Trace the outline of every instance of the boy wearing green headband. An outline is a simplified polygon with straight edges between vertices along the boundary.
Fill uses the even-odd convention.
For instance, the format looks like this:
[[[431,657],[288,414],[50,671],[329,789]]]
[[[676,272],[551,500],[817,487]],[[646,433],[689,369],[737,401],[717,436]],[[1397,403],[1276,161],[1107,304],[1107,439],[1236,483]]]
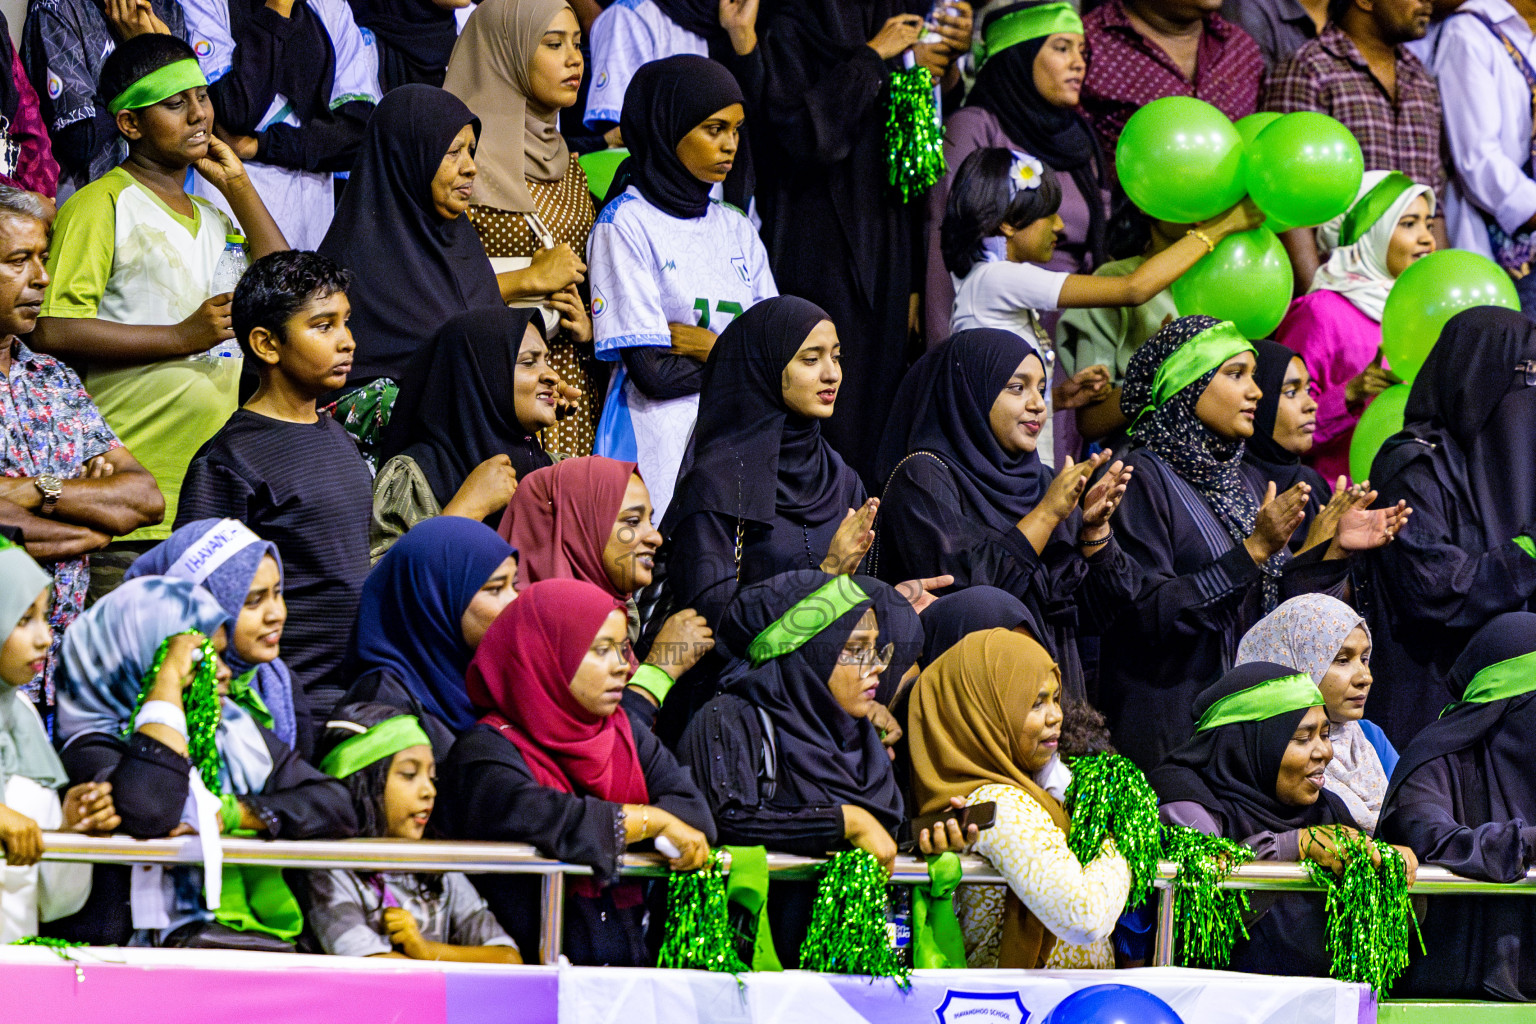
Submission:
[[[373,873],[336,870],[311,873],[309,924],[324,951],[333,955],[399,957],[422,960],[519,964],[523,961],[514,940],[506,933],[466,876],[453,871],[439,874]],[[436,800],[436,766],[430,741],[417,718],[384,704],[360,703],[339,708],[327,725],[321,744],[320,770],[341,780],[351,793],[362,836],[412,841],[422,839]]]
[[[84,384],[110,426],[155,478],[167,502],[163,523],[131,533],[103,562],[125,567],[146,544],[169,535],[182,478],[193,454],[235,410],[240,368],[239,357],[209,357],[206,351],[231,335],[229,294],[213,295],[213,273],[230,235],[243,228],[255,257],[288,247],[232,150],[213,135],[214,116],[205,81],[189,46],[169,35],[148,34],[125,41],[103,65],[98,91],[129,148],[126,162],[72,195],[55,219],[48,271],[51,279],[34,336],[38,348],[82,366]],[[183,187],[193,166],[224,195],[240,221],[239,230],[213,205],[188,195]]]

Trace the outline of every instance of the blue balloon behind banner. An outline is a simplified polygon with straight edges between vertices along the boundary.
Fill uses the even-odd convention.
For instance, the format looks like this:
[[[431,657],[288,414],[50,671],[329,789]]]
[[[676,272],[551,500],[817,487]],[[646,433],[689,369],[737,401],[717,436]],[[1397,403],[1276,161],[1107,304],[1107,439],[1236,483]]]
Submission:
[[[1181,1018],[1166,1002],[1146,991],[1132,986],[1117,984],[1106,984],[1088,987],[1073,993],[1054,1007],[1042,1024],[1183,1024]]]

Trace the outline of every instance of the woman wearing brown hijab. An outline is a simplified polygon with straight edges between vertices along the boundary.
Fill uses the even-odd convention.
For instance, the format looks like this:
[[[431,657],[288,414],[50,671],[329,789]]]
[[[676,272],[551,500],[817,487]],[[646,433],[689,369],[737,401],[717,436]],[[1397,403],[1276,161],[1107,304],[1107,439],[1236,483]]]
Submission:
[[[1007,886],[965,886],[955,895],[970,967],[1019,968],[1114,968],[1109,938],[1129,895],[1129,868],[1110,840],[1085,868],[1067,846],[1068,819],[1059,801],[1070,776],[1057,755],[1062,720],[1059,669],[1034,639],[1003,628],[969,634],[926,669],[914,685],[909,721],[913,787],[919,814],[943,810],[957,797],[969,805],[996,802],[996,825],[981,832],[975,847],[1007,880]]]
[[[469,217],[494,264],[509,258],[532,258],[531,264],[503,279],[503,296],[514,304],[544,303],[559,317],[560,330],[550,342],[549,361],[565,382],[582,389],[573,409],[543,437],[547,449],[573,455],[591,454],[601,396],[595,396],[591,372],[592,328],[583,291],[586,268],[582,258],[595,213],[586,177],[557,129],[559,110],[575,104],[584,68],[580,49],[581,29],[572,8],[562,0],[483,0],[468,21],[448,65],[444,87],[482,115]]]

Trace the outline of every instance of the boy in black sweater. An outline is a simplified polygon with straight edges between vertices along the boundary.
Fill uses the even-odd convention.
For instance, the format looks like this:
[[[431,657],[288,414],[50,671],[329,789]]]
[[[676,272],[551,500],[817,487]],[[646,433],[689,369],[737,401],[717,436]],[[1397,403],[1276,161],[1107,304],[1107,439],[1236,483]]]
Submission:
[[[355,347],[348,328],[350,275],[331,260],[311,252],[285,250],[259,259],[245,274],[234,292],[232,320],[247,360],[259,370],[260,387],[196,455],[183,483],[176,525],[207,518],[234,517],[279,547],[284,567],[284,593],[289,613],[281,644],[282,656],[293,674],[299,749],[308,758],[316,735],[350,682],[343,677],[362,585],[370,567],[371,475],[350,435],[328,415],[317,413],[317,399],[345,385]]]

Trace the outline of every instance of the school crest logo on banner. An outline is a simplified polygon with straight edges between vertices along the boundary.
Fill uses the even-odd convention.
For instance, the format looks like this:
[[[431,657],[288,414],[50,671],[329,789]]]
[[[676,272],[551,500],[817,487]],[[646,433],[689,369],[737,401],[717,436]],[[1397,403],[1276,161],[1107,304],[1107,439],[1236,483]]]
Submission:
[[[1030,1013],[1024,1006],[1019,992],[970,992],[947,990],[943,1003],[933,1010],[938,1024],[1025,1024],[1030,1018]]]

